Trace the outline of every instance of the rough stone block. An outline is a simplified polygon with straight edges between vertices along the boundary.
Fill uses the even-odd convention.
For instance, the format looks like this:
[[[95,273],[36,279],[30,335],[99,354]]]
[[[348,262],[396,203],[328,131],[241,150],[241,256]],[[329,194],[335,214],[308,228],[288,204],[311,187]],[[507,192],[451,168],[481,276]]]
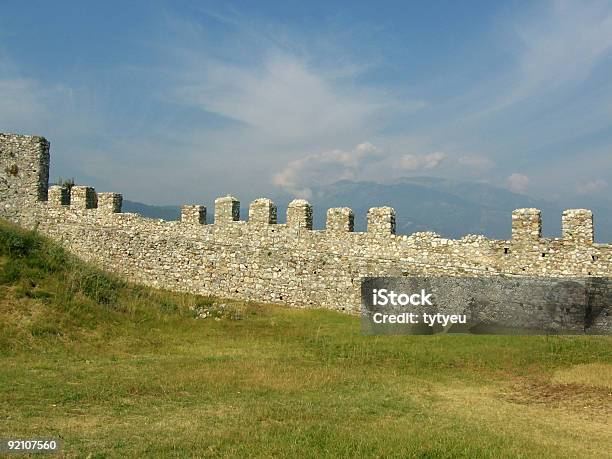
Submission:
[[[593,216],[591,211],[586,209],[570,209],[564,211],[562,215],[562,236],[564,240],[581,243],[592,244],[594,240],[594,235]]]
[[[206,207],[202,205],[182,205],[181,208],[181,222],[188,224],[202,225],[206,225]]]
[[[525,240],[536,240],[540,239],[542,226],[541,217],[541,212],[539,209],[531,208],[524,208],[522,209],[517,209],[512,212],[512,240],[516,241]]]
[[[311,231],[313,226],[312,207],[308,201],[302,199],[295,199],[288,205],[287,212],[287,226],[294,228],[303,228]]]
[[[276,224],[277,222],[277,207],[270,199],[264,198],[259,198],[252,202],[249,209],[249,222],[255,223]]]
[[[345,207],[340,208],[331,208],[327,210],[326,229],[327,231],[336,232],[350,232],[354,231],[354,215],[352,209]]]
[[[57,185],[49,186],[48,197],[48,201],[49,205],[54,206],[61,206],[70,204],[70,189],[66,186]]]
[[[367,228],[368,232],[376,234],[395,234],[396,228],[396,214],[394,209],[390,207],[378,207],[374,208],[370,208],[368,212],[368,226]]]
[[[122,195],[118,193],[108,192],[102,193],[97,193],[97,206],[100,211],[107,213],[121,213],[122,207]]]
[[[22,220],[21,209],[30,207],[41,201],[48,201],[49,153],[49,142],[42,137],[35,136],[0,133],[0,203],[0,215],[4,218],[17,222]]]
[[[226,196],[215,199],[215,205],[214,224],[220,224],[227,223],[240,220],[240,201],[232,196]]]
[[[97,199],[94,187],[82,186],[78,186],[76,185],[71,188],[70,207],[77,209],[89,209],[97,207]]]

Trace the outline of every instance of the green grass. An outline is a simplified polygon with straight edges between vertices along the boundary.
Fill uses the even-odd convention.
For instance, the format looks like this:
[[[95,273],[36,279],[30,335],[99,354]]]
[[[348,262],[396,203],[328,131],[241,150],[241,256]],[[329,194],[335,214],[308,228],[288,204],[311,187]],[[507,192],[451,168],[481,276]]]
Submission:
[[[269,305],[223,301],[162,291],[131,285],[72,258],[53,243],[3,223],[0,227],[0,438],[38,436],[61,438],[63,457],[247,457],[605,457],[612,450],[611,423],[612,337],[470,336],[360,336],[358,318],[321,310],[298,310]],[[200,312],[208,311],[208,318],[195,318]]]

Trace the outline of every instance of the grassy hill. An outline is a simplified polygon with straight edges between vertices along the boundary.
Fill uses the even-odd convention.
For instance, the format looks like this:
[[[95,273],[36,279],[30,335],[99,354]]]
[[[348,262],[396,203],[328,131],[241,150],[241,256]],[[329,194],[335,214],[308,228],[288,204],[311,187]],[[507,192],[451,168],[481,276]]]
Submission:
[[[47,240],[4,223],[0,228],[0,437],[53,437],[61,439],[63,457],[191,457],[213,456],[366,457],[605,457],[612,449],[610,416],[612,403],[612,337],[429,336],[361,337],[358,318],[322,310],[298,310],[270,305],[233,302],[154,290],[126,283],[77,260]]]

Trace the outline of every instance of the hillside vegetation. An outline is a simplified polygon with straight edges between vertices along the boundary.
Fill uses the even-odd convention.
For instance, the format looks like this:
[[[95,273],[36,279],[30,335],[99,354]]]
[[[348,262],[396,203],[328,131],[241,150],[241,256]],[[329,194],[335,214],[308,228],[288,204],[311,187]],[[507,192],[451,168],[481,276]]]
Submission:
[[[587,336],[557,337],[483,336],[360,336],[358,318],[322,310],[298,310],[272,305],[234,302],[155,290],[127,283],[67,255],[61,248],[39,236],[4,223],[0,227],[0,438],[59,437],[63,457],[271,457],[606,457],[612,449],[612,337]]]

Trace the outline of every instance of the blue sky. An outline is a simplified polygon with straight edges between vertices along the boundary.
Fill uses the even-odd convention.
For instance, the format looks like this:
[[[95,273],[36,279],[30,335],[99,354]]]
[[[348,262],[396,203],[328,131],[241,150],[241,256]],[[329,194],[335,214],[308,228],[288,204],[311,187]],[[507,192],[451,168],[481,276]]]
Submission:
[[[343,179],[389,181],[404,176],[436,176],[490,183],[535,197],[608,199],[612,185],[612,2],[475,2],[186,2],[20,2],[4,1],[0,14],[0,131],[45,135],[52,143],[52,177],[73,177],[102,191],[117,191],[134,200],[152,203],[212,202],[215,196],[233,193],[245,201],[281,191],[308,198],[311,186]]]

